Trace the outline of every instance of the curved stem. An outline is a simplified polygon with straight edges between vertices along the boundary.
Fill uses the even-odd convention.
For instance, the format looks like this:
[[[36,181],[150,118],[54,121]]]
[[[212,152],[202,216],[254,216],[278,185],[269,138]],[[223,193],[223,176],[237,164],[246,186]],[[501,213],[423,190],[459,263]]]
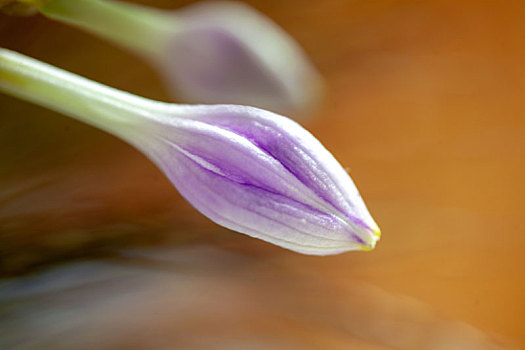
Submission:
[[[6,49],[0,49],[0,90],[16,97],[36,103],[97,127],[129,141],[134,141],[140,126],[150,119],[150,106],[163,103],[153,101],[111,88]]]
[[[175,30],[173,20],[174,16],[168,15],[163,11],[115,1],[99,0],[48,0],[39,9],[41,13],[48,17],[70,24],[74,25],[143,54],[159,54],[163,49],[164,45],[170,34]]]

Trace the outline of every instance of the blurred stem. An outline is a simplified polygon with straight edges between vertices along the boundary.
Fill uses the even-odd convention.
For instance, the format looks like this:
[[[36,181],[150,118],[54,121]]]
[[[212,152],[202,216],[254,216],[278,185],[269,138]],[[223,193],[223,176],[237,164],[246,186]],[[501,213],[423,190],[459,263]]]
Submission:
[[[148,114],[148,107],[153,104],[162,104],[105,86],[9,50],[0,49],[0,90],[19,98],[36,103],[97,127],[132,143],[137,142],[136,138],[140,136],[140,130],[146,120],[151,118]]]
[[[38,12],[37,8],[42,6],[44,0],[0,0],[0,12],[10,15],[21,16],[27,16],[32,15]]]
[[[173,20],[174,16],[169,15],[162,11],[116,1],[96,0],[48,0],[38,9],[46,16],[81,28],[138,52],[156,55],[161,53],[170,33],[174,32]]]

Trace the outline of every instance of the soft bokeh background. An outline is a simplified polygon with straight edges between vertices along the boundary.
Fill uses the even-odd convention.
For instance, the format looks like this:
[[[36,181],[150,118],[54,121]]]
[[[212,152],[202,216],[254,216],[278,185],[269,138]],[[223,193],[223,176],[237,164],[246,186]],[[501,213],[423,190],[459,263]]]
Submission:
[[[516,1],[248,1],[276,21],[303,46],[327,81],[327,101],[314,118],[304,123],[350,171],[384,234],[375,251],[327,257],[302,256],[221,228],[208,221],[181,198],[164,177],[143,155],[111,136],[50,111],[0,94],[0,264],[4,279],[0,281],[0,344],[5,348],[42,349],[141,348],[300,349],[476,349],[525,347],[525,269],[524,180],[525,3]],[[15,18],[2,15],[0,19],[0,46],[10,48],[109,85],[152,98],[169,100],[157,74],[138,58],[89,35],[41,17]],[[189,1],[142,1],[163,8],[178,8]]]

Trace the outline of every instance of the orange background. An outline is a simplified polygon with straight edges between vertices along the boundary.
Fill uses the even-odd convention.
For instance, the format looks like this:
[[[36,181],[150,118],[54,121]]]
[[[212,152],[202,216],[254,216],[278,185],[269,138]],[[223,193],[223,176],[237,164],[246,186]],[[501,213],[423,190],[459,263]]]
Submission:
[[[253,258],[240,275],[254,277],[251,294],[265,293],[269,303],[288,300],[283,288],[291,288],[301,302],[293,314],[302,321],[311,312],[315,320],[338,306],[323,304],[322,299],[342,300],[360,284],[381,292],[364,302],[367,306],[357,318],[373,317],[369,324],[392,322],[401,329],[411,329],[410,322],[429,322],[421,308],[431,310],[432,319],[463,321],[503,344],[525,347],[525,185],[525,120],[524,109],[525,75],[525,3],[515,1],[249,1],[252,5],[275,20],[303,46],[326,80],[328,96],[316,116],[304,123],[351,173],[384,235],[373,252],[324,257],[301,256],[216,226],[192,209],[154,166],[135,150],[109,135],[39,107],[0,94],[0,247],[2,270],[9,275],[27,274],[50,263],[64,262],[81,257],[110,256],[123,247],[208,245]],[[103,83],[147,97],[169,100],[157,74],[138,58],[92,36],[41,17],[17,18],[0,16],[0,46],[12,49]],[[317,340],[319,347],[343,348],[350,340],[321,327],[298,325],[288,319],[277,328]],[[299,276],[308,281],[316,280],[326,288],[309,296],[293,282]],[[175,8],[188,2],[143,1],[152,7]],[[213,269],[213,281],[229,275],[230,267]],[[356,338],[379,344],[381,337],[367,337],[355,330]],[[389,310],[390,320],[380,313]]]

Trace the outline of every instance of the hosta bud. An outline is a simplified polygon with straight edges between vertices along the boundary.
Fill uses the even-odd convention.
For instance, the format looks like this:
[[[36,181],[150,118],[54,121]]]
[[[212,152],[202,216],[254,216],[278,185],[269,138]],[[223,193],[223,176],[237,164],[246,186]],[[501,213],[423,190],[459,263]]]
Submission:
[[[351,179],[334,157],[307,131],[294,121],[270,112],[251,107],[234,105],[175,105],[147,100],[98,84],[6,50],[0,50],[0,89],[12,94],[52,108],[99,127],[118,136],[137,147],[154,161],[186,199],[207,217],[219,224],[231,229],[301,253],[322,255],[339,253],[350,250],[371,250],[379,238],[379,231]]]
[[[203,2],[173,12],[156,10],[129,4],[104,0],[48,0],[39,10],[47,16],[75,25],[137,52],[148,59],[159,68],[162,76],[174,93],[176,99],[191,103],[229,103],[255,106],[282,113],[307,114],[318,104],[321,94],[321,79],[301,49],[290,36],[270,20],[247,5],[236,2]]]

